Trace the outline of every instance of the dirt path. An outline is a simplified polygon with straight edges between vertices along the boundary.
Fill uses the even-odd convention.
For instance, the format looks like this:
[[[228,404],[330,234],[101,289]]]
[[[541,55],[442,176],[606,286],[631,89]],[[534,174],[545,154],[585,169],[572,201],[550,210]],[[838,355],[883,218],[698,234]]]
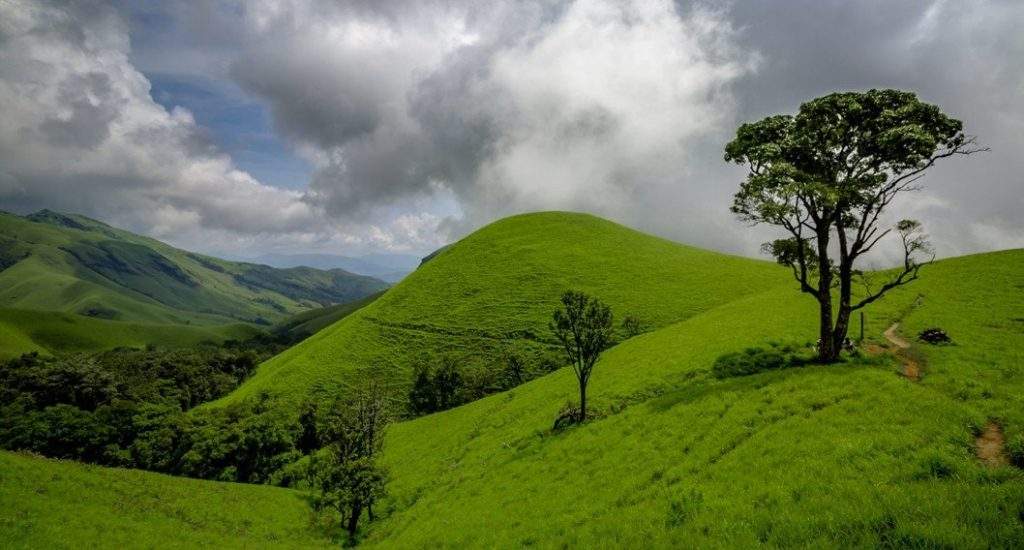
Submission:
[[[1008,464],[1007,456],[1005,450],[1005,439],[1001,428],[996,422],[989,422],[985,427],[981,435],[976,438],[976,455],[986,466],[993,467],[1002,466]]]
[[[885,338],[899,349],[910,349],[911,344],[897,333],[899,326],[899,321],[891,325],[884,333]]]
[[[902,364],[902,372],[904,376],[913,381],[919,381],[921,377],[921,367],[917,360],[906,353],[900,353],[911,348],[911,343],[897,333],[899,326],[899,321],[891,325],[884,333],[884,337],[894,346],[897,348],[897,356],[900,360]]]

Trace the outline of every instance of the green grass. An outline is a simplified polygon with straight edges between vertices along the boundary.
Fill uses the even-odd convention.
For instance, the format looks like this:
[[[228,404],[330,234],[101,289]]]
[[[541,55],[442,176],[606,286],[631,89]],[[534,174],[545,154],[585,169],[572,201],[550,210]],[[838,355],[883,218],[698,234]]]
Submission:
[[[213,326],[198,326],[124,322],[99,319],[59,312],[0,309],[0,359],[15,357],[24,353],[37,352],[50,355],[82,352],[87,353],[107,350],[119,347],[130,347],[141,348],[151,345],[163,348],[184,348],[206,343],[220,343],[226,340],[246,340],[260,333],[259,329],[249,325],[239,323]]]
[[[515,216],[495,222],[442,251],[377,300],[262,365],[254,377],[219,403],[235,401],[267,389],[297,401],[315,388],[339,391],[367,370],[400,386],[407,383],[411,367],[418,361],[431,361],[443,354],[454,355],[464,368],[484,368],[500,363],[503,347],[514,345],[534,355],[553,348],[547,324],[562,292],[570,287],[592,293],[611,305],[618,318],[635,314],[647,327],[657,328],[695,316],[717,306],[783,283],[789,274],[773,263],[721,254],[669,242],[589,215],[555,212]]]
[[[273,332],[289,336],[293,338],[300,339],[310,336],[337,322],[358,310],[370,304],[383,295],[383,291],[352,302],[334,305],[303,312],[295,315],[278,324],[273,328]]]
[[[889,546],[984,548],[1024,545],[1024,475],[1015,468],[984,469],[973,456],[973,428],[997,417],[1012,437],[1024,428],[1021,313],[1024,309],[1024,250],[951,259],[926,268],[920,280],[869,310],[867,332],[876,341],[891,321],[904,317],[908,335],[933,324],[948,330],[957,343],[950,347],[913,346],[926,362],[923,381],[914,383],[898,375],[896,360],[886,355],[835,366],[804,367],[718,381],[708,371],[717,355],[773,341],[808,342],[815,338],[814,302],[786,285],[718,307],[609,350],[597,366],[591,385],[594,404],[607,416],[557,434],[549,431],[558,408],[575,393],[573,375],[565,369],[516,389],[456,409],[395,425],[387,440],[386,459],[392,478],[389,516],[374,526],[368,542],[387,547],[748,547],[759,544],[790,547]]]
[[[314,526],[310,507],[301,493],[272,487],[191,480],[132,470],[112,469],[33,457],[0,451],[0,548],[186,548],[205,547],[228,548],[319,548],[333,546]]]
[[[388,548],[508,547],[824,547],[1008,548],[1024,546],[1024,472],[1014,467],[986,468],[973,455],[974,432],[991,420],[1000,422],[1008,438],[1024,437],[1024,249],[945,260],[924,268],[920,279],[868,308],[866,331],[869,343],[883,343],[882,331],[898,320],[924,370],[919,383],[900,376],[898,358],[889,354],[859,357],[834,366],[806,366],[720,380],[709,371],[719,355],[775,342],[807,346],[816,338],[816,305],[779,266],[699,250],[655,239],[589,216],[549,213],[503,219],[449,248],[386,294],[262,366],[258,375],[230,400],[267,388],[297,399],[315,388],[344,383],[363,368],[401,373],[422,353],[489,354],[509,341],[544,346],[546,320],[561,290],[572,285],[609,301],[618,315],[636,314],[654,330],[609,349],[595,368],[589,394],[598,418],[560,432],[550,430],[557,411],[576,394],[574,375],[566,368],[511,390],[447,411],[391,426],[382,459],[390,474],[389,497],[376,508],[382,516],[364,532],[364,545]],[[53,518],[66,506],[93,520],[59,528],[50,520],[1,531],[18,545],[58,540],[48,529],[65,529],[59,536],[92,542],[129,524],[147,536],[165,520],[140,519],[139,506],[111,511],[110,498],[102,489],[50,504],[51,494],[28,489],[9,499],[7,485],[30,487],[19,479],[49,479],[49,462],[27,464],[1,486],[7,516]],[[249,497],[235,494],[237,502],[201,501],[186,510],[209,510],[212,517],[183,515],[205,526],[249,516],[232,512]],[[266,520],[282,529],[280,544],[317,544],[299,511]],[[955,344],[931,347],[913,339],[920,330],[936,326],[947,330]],[[262,546],[227,527],[210,544]],[[172,494],[184,494],[202,483],[156,476]],[[260,513],[277,514],[271,495],[297,499],[294,492],[261,493]],[[91,475],[126,476],[125,471],[93,469]],[[72,495],[81,482],[73,481],[64,490]],[[0,476],[12,468],[0,461]]]

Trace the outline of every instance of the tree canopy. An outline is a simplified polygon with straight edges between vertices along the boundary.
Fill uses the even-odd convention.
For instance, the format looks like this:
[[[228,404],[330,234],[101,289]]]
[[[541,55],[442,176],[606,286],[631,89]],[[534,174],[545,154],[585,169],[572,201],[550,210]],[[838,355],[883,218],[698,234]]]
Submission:
[[[906,219],[889,228],[881,225],[882,214],[900,193],[917,189],[917,181],[940,159],[982,151],[964,131],[962,122],[943,113],[937,106],[920,101],[914,93],[896,90],[872,90],[865,92],[837,92],[802,104],[797,115],[776,115],[739,126],[735,139],[725,146],[725,161],[748,165],[749,171],[735,196],[731,210],[745,222],[780,226],[789,236],[766,244],[764,248],[782,264],[791,267],[801,290],[816,297],[821,307],[820,359],[827,362],[836,360],[848,327],[849,313],[879,299],[885,292],[915,279],[930,249],[918,222]],[[851,302],[855,261],[875,248],[880,241],[894,230],[900,235],[904,246],[903,270],[877,288],[868,288],[858,302]],[[840,304],[833,323],[831,291],[838,285]]]

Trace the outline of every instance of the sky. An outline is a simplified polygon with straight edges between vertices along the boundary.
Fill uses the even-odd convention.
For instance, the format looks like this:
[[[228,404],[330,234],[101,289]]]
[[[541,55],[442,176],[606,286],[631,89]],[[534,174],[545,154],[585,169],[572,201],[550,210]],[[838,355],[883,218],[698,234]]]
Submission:
[[[834,91],[895,87],[915,92],[957,118],[992,151],[942,162],[929,172],[922,190],[892,205],[892,219],[912,217],[922,220],[940,256],[1024,246],[1024,2],[1014,0],[788,0],[775,2],[635,0],[422,0],[70,1],[0,0],[0,209],[22,213],[44,208],[82,213],[196,251],[232,257],[279,253],[427,253],[505,215],[538,210],[586,211],[681,242],[753,257],[771,230],[743,225],[727,209],[745,171],[722,160],[723,148],[740,124],[774,114],[795,112],[803,101]]]

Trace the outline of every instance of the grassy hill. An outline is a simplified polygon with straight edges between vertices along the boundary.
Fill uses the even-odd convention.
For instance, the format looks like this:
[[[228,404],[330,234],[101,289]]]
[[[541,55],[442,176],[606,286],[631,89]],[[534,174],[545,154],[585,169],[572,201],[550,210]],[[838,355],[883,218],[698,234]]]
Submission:
[[[772,264],[711,253],[662,241],[589,216],[548,213],[504,219],[449,247],[390,292],[267,363],[241,394],[268,388],[295,397],[367,368],[403,370],[422,353],[491,353],[510,341],[541,348],[545,321],[564,286],[576,286],[605,298],[620,313],[638,314],[652,330],[606,351],[595,371],[589,392],[599,418],[557,433],[550,428],[560,407],[575,396],[575,380],[568,368],[456,409],[396,424],[388,431],[383,460],[389,472],[388,496],[362,542],[369,547],[404,548],[447,547],[805,547],[1011,548],[1024,546],[1024,472],[1006,460],[1013,451],[1024,455],[1024,249],[949,259],[924,268],[919,280],[869,307],[862,356],[839,365],[797,367],[742,377],[716,379],[709,370],[718,356],[775,341],[809,347],[816,336],[815,301],[799,294],[788,273]],[[111,512],[110,492],[84,493],[72,503],[48,503],[51,494],[21,480],[52,480],[53,463],[16,457],[22,471],[0,461],[0,472],[16,471],[0,484],[6,518],[47,517],[50,509],[95,519],[58,528],[50,522],[12,522],[0,516],[15,545],[66,537],[102,542],[140,517],[137,508]],[[200,526],[195,543],[255,544],[246,504],[263,495],[260,512],[281,510],[266,526],[280,545],[317,545],[299,513],[281,502],[296,494],[253,488],[234,503],[201,500],[165,514]],[[1001,464],[987,465],[976,457],[977,436],[994,425],[1007,441]],[[239,487],[156,476],[161,502],[199,487]],[[930,326],[944,328],[954,340],[952,345],[930,346],[914,338]],[[912,348],[897,351],[882,335],[895,322]],[[87,469],[106,481],[142,473]],[[147,537],[169,519],[159,517],[136,526]],[[900,374],[911,360],[922,370],[918,381]],[[191,515],[198,509],[211,509],[211,518]],[[16,494],[2,485],[27,488]]]
[[[253,378],[219,403],[225,403],[268,390],[296,400],[308,395],[314,387],[336,392],[363,371],[390,378],[397,386],[406,384],[413,364],[434,361],[441,355],[455,356],[465,370],[486,369],[502,362],[502,350],[511,346],[535,357],[554,348],[547,324],[562,292],[571,287],[595,294],[611,305],[619,318],[635,314],[648,329],[662,327],[697,315],[714,307],[785,283],[788,273],[775,264],[693,248],[651,236],[590,215],[559,212],[520,215],[500,220],[447,247],[377,300],[262,365]]]
[[[119,347],[130,347],[141,348],[152,345],[163,348],[175,348],[190,347],[205,343],[217,343],[227,340],[247,340],[262,332],[252,325],[239,323],[212,326],[156,324],[106,320],[59,312],[0,309],[0,360],[18,356],[24,353],[37,352],[44,354],[91,352]]]
[[[279,323],[273,328],[273,332],[296,341],[306,338],[335,323],[364,307],[372,303],[383,295],[383,291],[352,302],[328,306],[299,313]]]
[[[188,548],[203,547],[236,548],[272,547],[289,548],[317,548],[330,546],[330,542],[311,525],[312,514],[303,494],[273,487],[194,480],[131,470],[111,469],[32,457],[0,451],[0,547],[7,548]]]
[[[717,355],[772,341],[807,342],[815,337],[814,303],[788,285],[736,300],[615,347],[599,363],[591,385],[595,402],[608,416],[558,434],[549,430],[558,409],[575,392],[572,374],[566,369],[518,388],[448,411],[396,425],[387,439],[386,462],[391,471],[392,511],[370,534],[370,543],[394,548],[474,546],[611,547],[748,547],[752,546],[973,548],[1020,547],[1024,542],[1024,474],[1014,466],[985,467],[975,456],[975,436],[990,420],[1000,423],[1008,441],[1024,442],[1024,320],[1024,250],[949,259],[924,269],[921,280],[881,301],[868,312],[867,333],[877,346],[886,327],[900,319],[906,338],[931,325],[945,328],[955,340],[950,347],[914,343],[908,354],[923,366],[922,380],[915,382],[899,374],[900,359],[886,353],[842,365],[797,368],[719,381],[708,374]]]
[[[260,265],[230,262],[173,248],[161,242],[122,231],[86,217],[43,211],[24,217],[0,212],[0,320],[6,337],[0,351],[7,355],[36,347],[52,351],[83,348],[83,342],[129,344],[139,341],[188,345],[206,339],[221,340],[244,332],[237,324],[267,325],[304,311],[360,299],[388,286],[381,281],[339,270],[326,271],[307,268],[278,269]],[[48,347],[44,334],[65,332],[72,341]],[[162,335],[156,325],[170,326]],[[27,311],[40,312],[34,319]]]

